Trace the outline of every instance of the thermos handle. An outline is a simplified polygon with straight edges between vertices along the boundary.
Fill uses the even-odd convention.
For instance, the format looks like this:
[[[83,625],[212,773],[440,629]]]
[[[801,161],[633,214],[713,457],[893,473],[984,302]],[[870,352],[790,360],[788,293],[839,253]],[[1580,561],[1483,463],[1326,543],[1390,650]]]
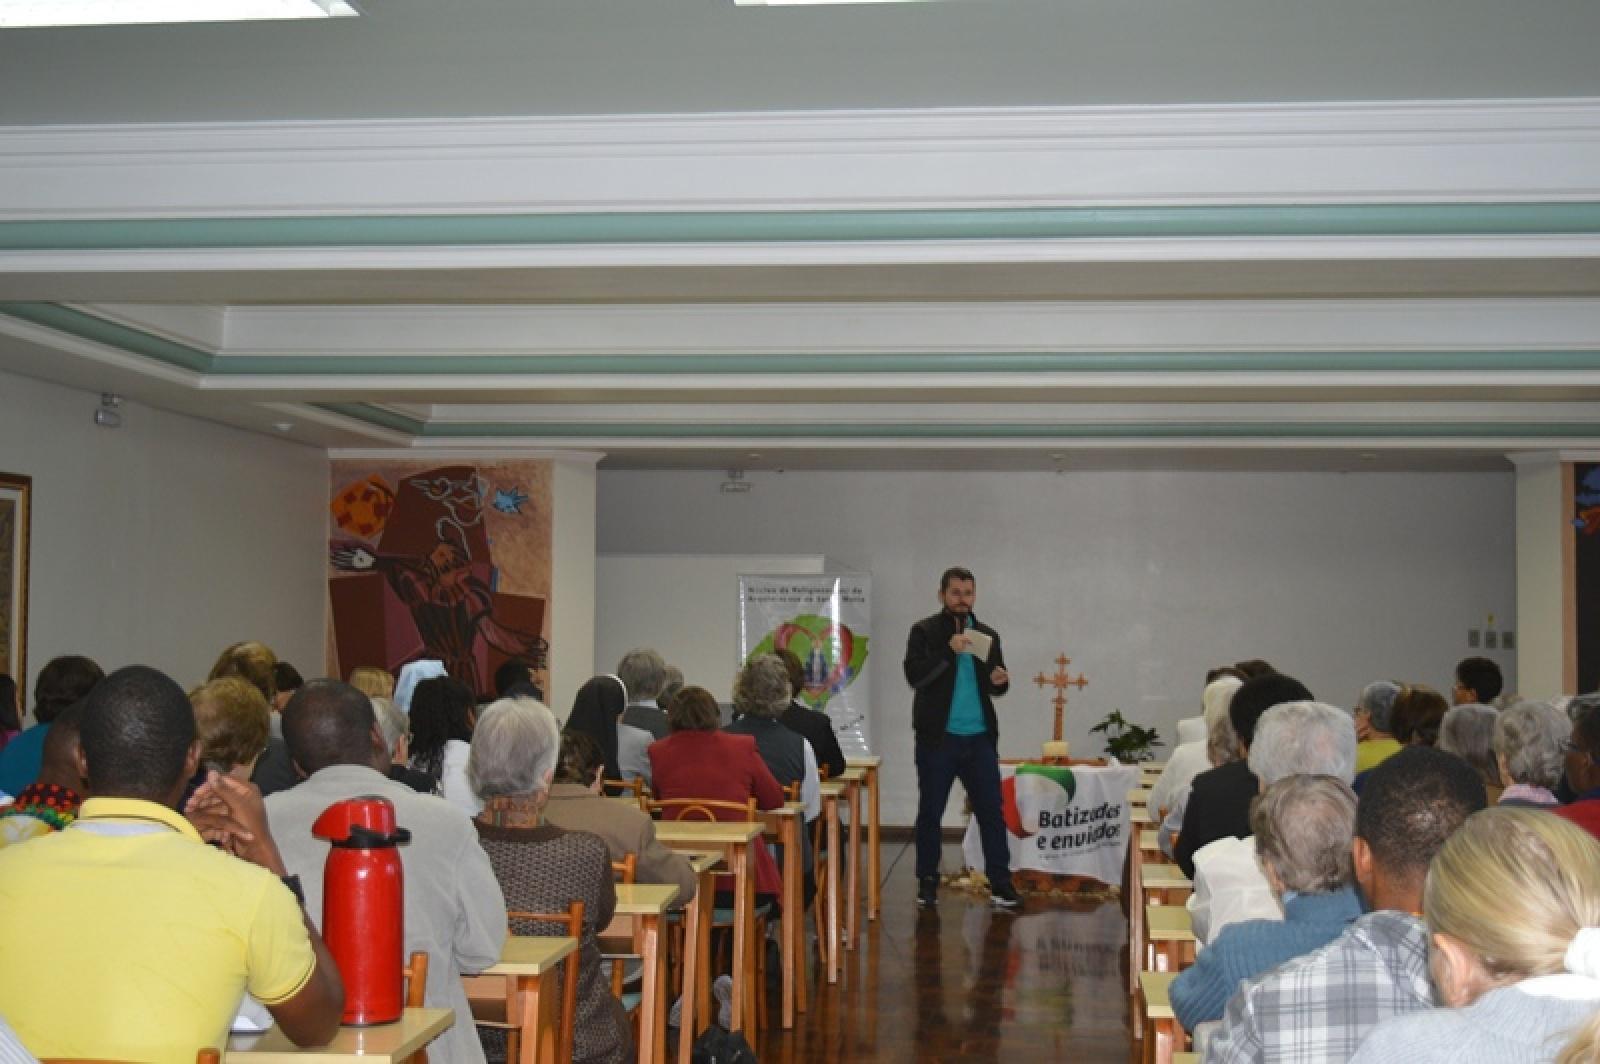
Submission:
[[[379,832],[361,825],[352,825],[346,838],[332,841],[332,845],[337,847],[359,849],[371,849],[391,847],[410,842],[411,834],[408,829],[397,827],[391,835]]]

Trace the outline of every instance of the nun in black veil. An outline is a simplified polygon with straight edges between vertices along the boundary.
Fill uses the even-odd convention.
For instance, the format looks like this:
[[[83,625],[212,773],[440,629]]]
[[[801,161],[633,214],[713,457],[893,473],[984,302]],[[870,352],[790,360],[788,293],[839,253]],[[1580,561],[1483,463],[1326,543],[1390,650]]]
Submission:
[[[619,764],[618,721],[627,703],[626,687],[617,676],[606,674],[593,677],[579,688],[564,729],[587,735],[596,742],[604,756],[604,780],[618,780],[624,778]]]

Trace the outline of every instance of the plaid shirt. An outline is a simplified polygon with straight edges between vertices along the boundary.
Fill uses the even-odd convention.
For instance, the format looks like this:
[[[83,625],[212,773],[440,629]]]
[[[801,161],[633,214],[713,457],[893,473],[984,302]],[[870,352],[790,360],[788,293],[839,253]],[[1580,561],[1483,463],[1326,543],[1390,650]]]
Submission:
[[[1382,1019],[1434,1006],[1428,963],[1428,935],[1422,921],[1401,912],[1379,911],[1362,915],[1337,939],[1318,950],[1288,962],[1240,989],[1229,1001],[1222,1024],[1205,1051],[1207,1064],[1267,1062],[1274,1064],[1322,1064],[1348,1061],[1365,1037]]]

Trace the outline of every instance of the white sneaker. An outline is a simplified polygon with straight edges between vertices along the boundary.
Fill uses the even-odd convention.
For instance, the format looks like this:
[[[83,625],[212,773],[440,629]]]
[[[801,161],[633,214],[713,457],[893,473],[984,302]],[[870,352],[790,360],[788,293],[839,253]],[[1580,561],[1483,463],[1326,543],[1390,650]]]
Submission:
[[[713,995],[719,1004],[718,1023],[725,1029],[732,1030],[732,980],[730,975],[720,975],[713,984]]]

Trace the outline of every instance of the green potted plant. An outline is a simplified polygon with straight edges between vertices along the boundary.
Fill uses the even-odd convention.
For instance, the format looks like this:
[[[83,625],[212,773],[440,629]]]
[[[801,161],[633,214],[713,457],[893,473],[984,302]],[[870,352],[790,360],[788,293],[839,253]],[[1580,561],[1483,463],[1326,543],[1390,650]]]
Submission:
[[[1100,733],[1104,734],[1105,750],[1108,755],[1123,763],[1135,763],[1152,760],[1154,756],[1154,747],[1164,745],[1156,730],[1131,723],[1124,718],[1119,709],[1115,709],[1091,729],[1091,733]]]

